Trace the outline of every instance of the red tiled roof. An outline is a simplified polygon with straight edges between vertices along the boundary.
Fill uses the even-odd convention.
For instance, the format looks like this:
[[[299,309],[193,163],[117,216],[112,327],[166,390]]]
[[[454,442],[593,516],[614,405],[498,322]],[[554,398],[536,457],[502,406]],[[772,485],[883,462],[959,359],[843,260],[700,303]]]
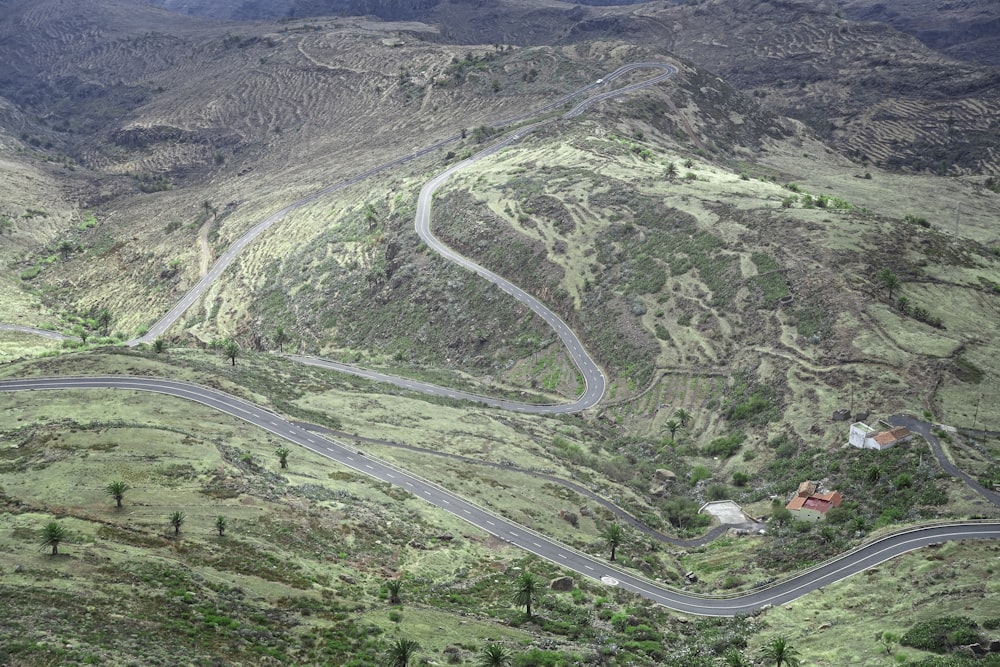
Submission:
[[[836,507],[840,505],[843,499],[842,494],[838,491],[834,491],[823,494],[818,494],[813,497],[832,503],[833,506]]]
[[[881,446],[886,446],[894,443],[912,434],[907,428],[900,426],[887,431],[879,432],[873,439]]]
[[[803,505],[803,509],[810,509],[824,513],[830,509],[833,505],[830,501],[813,496],[806,499]]]
[[[801,509],[804,504],[808,499],[808,497],[800,496],[795,496],[785,507],[790,510],[796,510]]]
[[[891,431],[885,431],[880,433],[879,433],[873,437],[874,441],[881,446],[886,446],[895,442],[896,442],[897,438],[893,435]]]
[[[808,509],[820,512],[825,514],[828,510],[841,504],[843,497],[839,491],[828,492],[828,493],[805,496],[798,495],[791,500],[786,506],[787,509],[792,510]]]

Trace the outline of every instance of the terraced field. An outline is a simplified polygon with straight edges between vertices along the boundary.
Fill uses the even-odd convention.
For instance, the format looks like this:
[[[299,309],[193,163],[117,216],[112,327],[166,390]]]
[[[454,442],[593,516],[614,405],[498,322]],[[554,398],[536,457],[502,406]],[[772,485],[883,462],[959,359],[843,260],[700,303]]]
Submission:
[[[997,119],[991,111],[1000,104],[1000,84],[990,69],[951,59],[882,24],[850,22],[831,7],[805,3],[758,4],[716,1],[694,8],[672,8],[650,13],[673,28],[670,48],[697,61],[761,100],[766,107],[805,121],[860,164],[869,163],[892,168],[964,176],[978,176],[1000,172],[1000,159],[996,147]]]
[[[719,371],[713,373],[691,374],[675,371],[659,372],[657,380],[646,390],[623,401],[612,401],[604,412],[609,418],[629,432],[644,432],[648,435],[662,437],[668,435],[664,426],[667,421],[675,418],[676,411],[683,410],[692,415],[691,427],[707,431],[717,418],[716,413],[725,388],[728,373]],[[685,437],[683,430],[679,437]]]

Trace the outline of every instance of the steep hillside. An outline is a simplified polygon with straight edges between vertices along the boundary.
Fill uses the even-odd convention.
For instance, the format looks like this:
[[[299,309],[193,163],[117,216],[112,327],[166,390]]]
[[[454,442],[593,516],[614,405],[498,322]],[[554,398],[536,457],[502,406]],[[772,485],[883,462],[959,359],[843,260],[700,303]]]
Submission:
[[[117,18],[130,4],[53,2],[16,4],[3,16],[4,59],[20,62],[19,71],[37,72],[38,86],[54,86],[52,95],[30,95],[31,86],[10,78],[1,90],[12,101],[7,147],[30,169],[46,169],[80,211],[93,211],[92,223],[67,231],[74,247],[51,262],[41,262],[53,254],[41,247],[20,256],[10,268],[18,273],[39,267],[26,286],[36,286],[43,301],[68,314],[108,307],[115,315],[115,330],[128,336],[160,314],[194,281],[222,248],[255,221],[303,195],[491,119],[516,115],[588,80],[593,67],[562,69],[560,56],[546,51],[497,53],[493,48],[446,48],[399,35],[402,26],[365,21],[220,27],[177,18],[159,22],[160,12],[149,10],[156,32],[135,29],[140,17]],[[73,111],[90,100],[93,114]],[[73,81],[85,81],[94,91],[77,90]]]
[[[720,74],[730,84],[755,95],[775,111],[801,119],[859,161],[894,169],[974,176],[1000,173],[999,129],[995,115],[988,112],[1000,103],[1000,74],[992,66],[995,6],[964,3],[946,6],[914,0],[890,6],[865,2],[819,3],[795,0],[775,3],[751,0],[669,4],[652,3],[622,7],[584,7],[555,2],[538,3],[504,2],[485,7],[455,0],[441,3],[297,3],[287,11],[311,14],[356,12],[374,14],[386,19],[417,19],[438,27],[433,38],[456,43],[542,44],[611,38],[662,46]],[[185,3],[183,8],[197,12],[196,3]]]
[[[1000,106],[1000,70],[956,61],[929,49],[912,37],[876,23],[856,23],[841,17],[830,4],[792,1],[776,3],[747,1],[739,2],[710,1],[696,6],[659,10],[649,6],[639,10],[672,28],[666,47],[720,74],[727,82],[759,98],[768,107],[803,121],[861,164],[868,162],[893,169],[932,172],[944,175],[980,176],[1000,173],[1000,120],[990,110]]]
[[[536,391],[566,398],[579,390],[574,373],[546,327],[497,292],[426,252],[412,230],[413,201],[421,184],[443,166],[479,148],[496,130],[494,120],[515,115],[629,62],[669,57],[646,48],[599,40],[558,48],[454,47],[416,39],[428,26],[348,20],[216,27],[179,18],[172,34],[130,36],[131,22],[111,46],[73,58],[73,40],[40,49],[53,63],[50,81],[103,70],[107,81],[153,91],[128,113],[114,114],[66,144],[78,161],[52,165],[55,147],[23,152],[18,159],[84,180],[69,248],[59,252],[55,233],[15,257],[10,267],[40,306],[61,313],[64,326],[91,326],[102,308],[111,312],[110,333],[131,336],[168,309],[228,244],[255,222],[311,191],[465,130],[466,136],[416,162],[305,206],[246,250],[226,278],[169,334],[177,342],[201,344],[232,335],[250,349],[269,349],[279,327],[298,350],[372,363],[409,365],[412,373],[453,372],[501,391]],[[579,120],[556,123],[503,155],[520,162],[513,172],[477,166],[475,188],[443,192],[434,219],[453,244],[541,296],[577,325],[616,383],[612,401],[652,400],[661,370],[703,368],[726,377],[741,369],[753,383],[770,382],[769,399],[802,436],[844,399],[845,375],[831,371],[846,360],[886,410],[927,406],[969,420],[964,403],[975,392],[955,369],[967,362],[994,378],[992,357],[973,314],[994,307],[990,286],[998,283],[990,222],[996,195],[974,184],[923,177],[909,181],[843,160],[798,123],[781,119],[710,73],[685,64],[676,79],[651,91],[605,103]],[[89,29],[95,19],[53,1],[10,15],[8,31]],[[885,267],[903,279],[911,311],[901,310],[888,298],[862,322]],[[953,253],[944,239],[958,205],[967,246]],[[59,107],[25,107],[25,123],[59,118]],[[636,427],[655,431],[666,416],[641,410]],[[970,310],[937,310],[941,289],[958,291],[949,302]],[[729,428],[711,408],[704,438]],[[56,23],[35,19],[45,6],[67,10]],[[802,11],[799,34],[828,14]],[[856,49],[866,34],[847,25],[842,37]],[[921,333],[898,339],[899,315]],[[906,255],[880,241],[887,235],[914,249]],[[139,61],[117,75],[112,64],[124,57]],[[785,276],[785,285],[759,281],[756,273]],[[673,10],[703,22],[706,15],[689,8]],[[671,240],[678,229],[692,239],[690,247]],[[716,22],[736,21],[737,13],[719,13]],[[867,344],[861,330],[881,332]],[[907,389],[887,393],[884,382]],[[930,219],[923,227],[902,220]]]
[[[921,438],[880,453],[849,448],[839,410],[867,419],[902,411],[930,420],[955,463],[989,486],[1000,480],[1000,437],[961,437],[944,425],[1000,431],[1000,340],[993,334],[1000,317],[1000,195],[983,181],[995,164],[993,71],[952,61],[883,26],[853,23],[824,8],[796,2],[577,7],[556,3],[440,3],[417,21],[311,17],[249,24],[186,16],[121,0],[7,0],[0,23],[0,118],[0,322],[48,326],[91,336],[88,341],[27,343],[28,336],[0,331],[0,376],[158,376],[214,387],[349,443],[363,463],[379,457],[579,551],[605,559],[610,525],[629,525],[615,564],[692,592],[717,595],[753,589],[894,528],[932,519],[996,516],[998,510],[948,474]],[[576,665],[706,667],[760,657],[772,638],[787,638],[810,664],[881,666],[893,642],[874,633],[959,614],[988,640],[997,627],[996,544],[951,544],[913,553],[760,616],[718,620],[678,616],[608,584],[564,571],[393,486],[331,461],[202,404],[133,390],[0,391],[0,664],[374,665],[405,639],[419,643],[410,663],[479,665],[487,645],[500,644],[517,667]],[[580,378],[550,329],[506,294],[432,253],[412,229],[417,191],[433,176],[512,131],[503,124],[588,83],[599,92],[649,76],[640,69],[612,83],[603,77],[622,64],[647,61],[674,62],[678,74],[653,88],[612,96],[576,117],[551,122],[452,177],[433,198],[432,229],[452,246],[546,301],[580,336],[610,382],[600,406],[576,415],[519,414],[300,364],[276,352],[297,350],[482,393],[556,402],[580,393]],[[155,348],[116,345],[162,315],[245,230],[304,196],[388,162],[379,174],[309,200],[255,241]],[[821,480],[846,494],[842,510],[820,525],[781,519],[778,507],[803,479]],[[753,517],[775,517],[765,532],[698,543],[712,521],[698,507],[717,499],[735,499]],[[57,556],[40,549],[41,528],[54,520],[68,532]],[[531,616],[514,597],[525,571],[541,583]],[[257,12],[263,2],[218,2],[226,17]],[[226,337],[242,346],[230,361],[212,347]],[[130,486],[119,509],[107,486],[117,480]],[[954,135],[936,140],[945,112],[954,113]],[[943,150],[925,170],[921,141]],[[391,162],[437,142],[442,145],[410,162]],[[667,42],[711,67],[666,52]],[[899,662],[932,657],[908,647]],[[384,2],[386,16],[412,4]]]
[[[931,0],[896,0],[890,4],[873,0],[837,0],[845,13],[854,20],[883,22],[899,30],[913,35],[930,47],[959,59],[989,65],[1000,65],[1000,7],[990,0],[971,0],[944,3]]]

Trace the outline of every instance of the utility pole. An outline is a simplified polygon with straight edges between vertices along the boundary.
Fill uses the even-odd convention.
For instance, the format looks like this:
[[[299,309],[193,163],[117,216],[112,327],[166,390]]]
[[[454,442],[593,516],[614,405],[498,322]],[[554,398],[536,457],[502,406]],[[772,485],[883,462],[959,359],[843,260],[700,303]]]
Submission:
[[[980,404],[982,398],[981,394],[977,400],[975,412],[971,430],[974,432],[978,415]]]

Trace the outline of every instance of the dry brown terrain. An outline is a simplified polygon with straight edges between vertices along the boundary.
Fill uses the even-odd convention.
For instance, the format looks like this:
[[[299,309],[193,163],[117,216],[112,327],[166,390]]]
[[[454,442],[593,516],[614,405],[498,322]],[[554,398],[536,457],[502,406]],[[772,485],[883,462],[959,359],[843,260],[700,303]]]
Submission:
[[[668,32],[666,47],[720,74],[727,82],[756,97],[767,107],[805,121],[857,162],[910,171],[926,170],[949,175],[978,176],[1000,173],[1000,154],[997,147],[998,118],[994,111],[1000,104],[1000,71],[963,62],[930,49],[910,36],[878,23],[857,23],[844,18],[829,4],[797,1],[776,3],[724,2],[720,0],[701,3],[694,7],[657,9],[651,5],[635,10],[660,22]]]
[[[387,459],[586,552],[603,555],[609,515],[560,480],[583,486],[671,536],[698,536],[697,507],[716,497],[734,498],[759,517],[802,479],[825,479],[848,496],[839,524],[776,527],[766,535],[679,550],[631,535],[618,563],[683,587],[683,572],[697,571],[702,593],[745,589],[855,545],[861,536],[910,522],[992,514],[982,499],[941,473],[922,440],[876,454],[844,448],[846,425],[829,417],[839,407],[880,417],[902,410],[947,424],[1000,429],[1000,346],[993,332],[1000,317],[1000,196],[982,183],[996,168],[994,71],[951,59],[884,25],[851,23],[830,6],[790,1],[579,7],[557,2],[365,4],[390,18],[310,18],[243,23],[218,20],[264,9],[261,3],[218,2],[219,18],[185,16],[122,0],[13,0],[0,16],[0,160],[0,321],[88,332],[92,348],[0,331],[0,375],[127,374],[173,377],[228,390],[288,416],[342,430],[360,451]],[[754,620],[709,621],[678,617],[580,578],[570,592],[545,592],[531,621],[512,603],[511,584],[526,569],[547,580],[563,573],[391,486],[373,482],[298,449],[281,468],[274,435],[179,400],[125,391],[0,394],[0,599],[0,664],[375,664],[397,637],[420,641],[419,660],[472,665],[487,641],[501,641],[526,665],[565,663],[714,667],[729,648],[754,658],[778,634],[789,637],[810,664],[883,664],[885,650],[871,635],[949,612],[1000,625],[986,605],[997,547],[954,545],[912,555]],[[415,195],[426,179],[487,143],[497,119],[523,113],[629,62],[673,61],[679,74],[661,86],[605,101],[578,118],[555,122],[461,173],[441,188],[434,204],[434,230],[464,253],[541,297],[573,326],[609,377],[610,389],[600,409],[574,416],[523,415],[415,394],[273,356],[279,326],[291,348],[480,392],[562,400],[580,391],[577,373],[547,327],[503,293],[430,253],[412,230]],[[113,346],[158,318],[244,230],[301,196],[464,130],[464,139],[299,209],[256,241],[169,333],[164,353]],[[956,462],[987,483],[999,483],[997,439],[941,435]],[[71,532],[58,557],[39,552],[38,529],[55,517]],[[203,347],[229,336],[243,346],[237,363]],[[120,512],[105,492],[113,474],[131,485]],[[386,579],[403,580],[403,605],[389,603]],[[289,1],[269,8],[315,11],[326,3]],[[177,509],[188,519],[176,536],[165,521]],[[96,317],[104,309],[112,316],[106,338]],[[886,269],[899,281],[889,289],[878,276]]]

